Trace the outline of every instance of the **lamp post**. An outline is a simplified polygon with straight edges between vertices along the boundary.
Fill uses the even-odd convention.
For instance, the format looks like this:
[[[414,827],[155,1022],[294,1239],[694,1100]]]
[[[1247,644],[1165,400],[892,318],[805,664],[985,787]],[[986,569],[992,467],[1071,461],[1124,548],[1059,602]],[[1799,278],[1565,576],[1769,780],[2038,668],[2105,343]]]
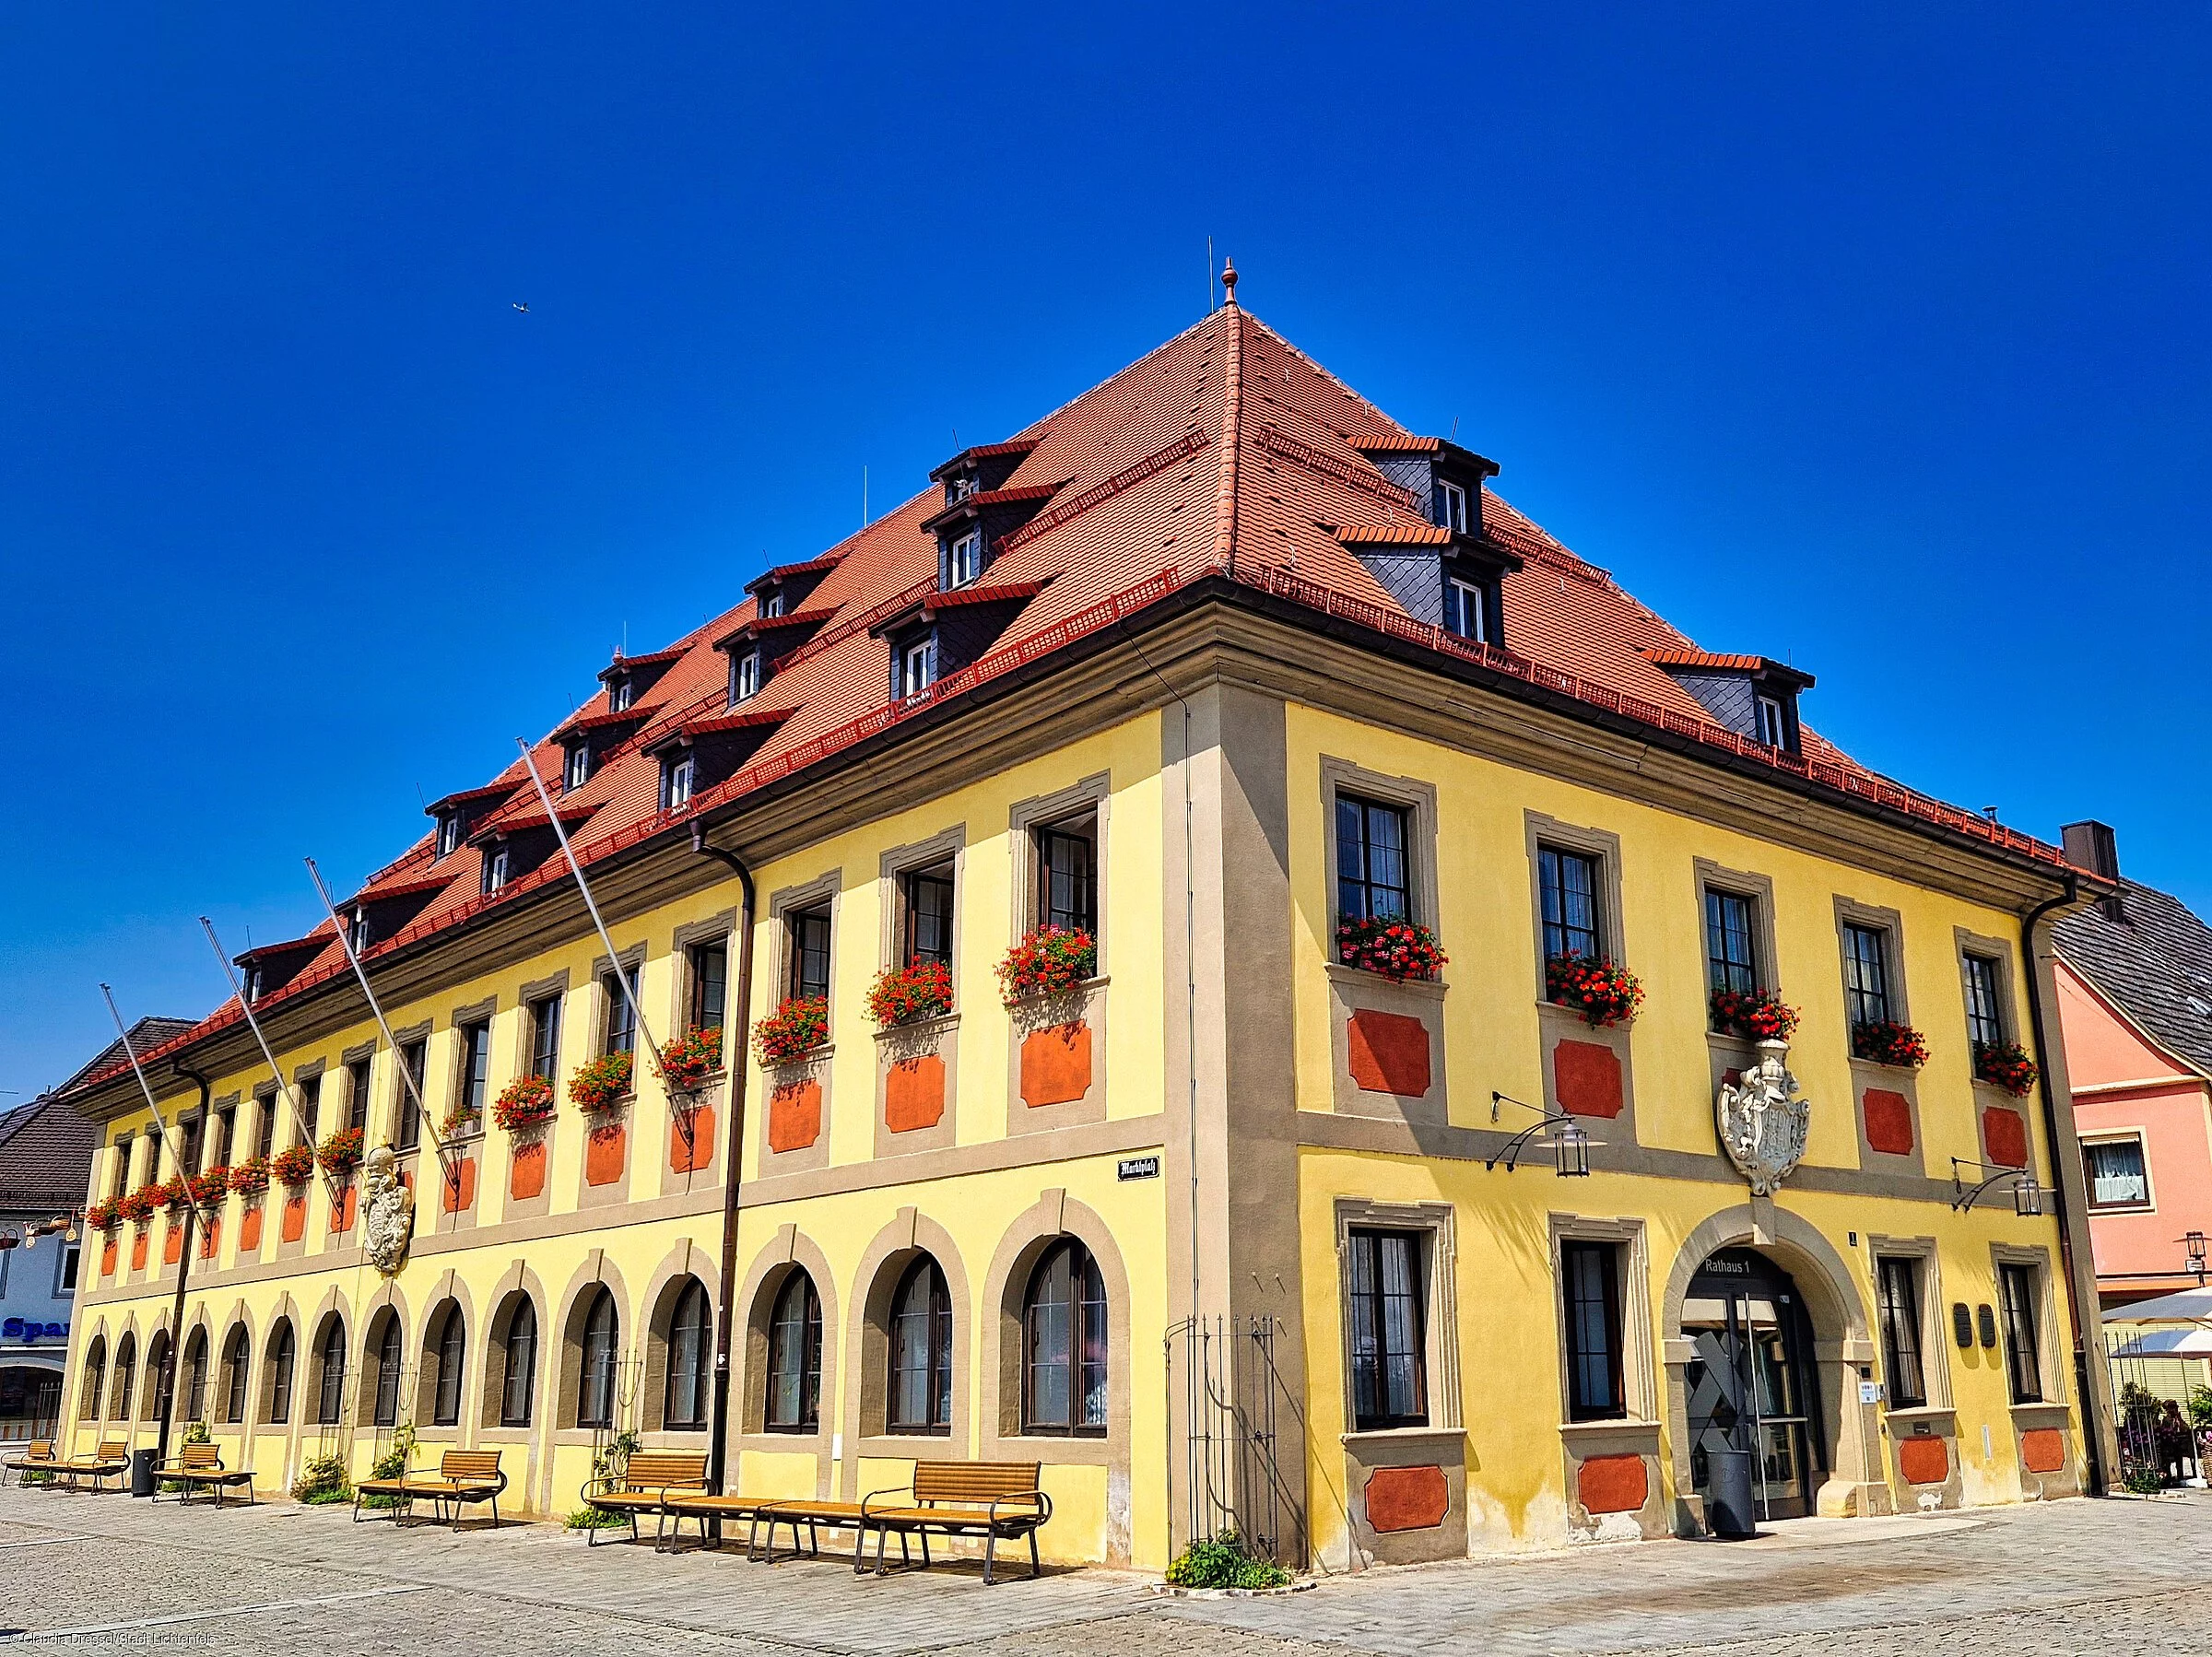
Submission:
[[[2202,1231],[2194,1229],[2185,1233],[2183,1239],[2177,1240],[2185,1245],[2188,1269],[2195,1277],[2200,1287],[2204,1285],[2207,1273],[2206,1235]]]
[[[2025,1169],[1984,1163],[1955,1158],[1951,1158],[1954,1186],[1953,1210],[1962,1212],[1972,1208],[1978,1200],[1998,1183],[2009,1178],[2015,1181],[2012,1192],[2016,1216],[2029,1218],[2041,1215],[2043,1191],[2032,1172]],[[1970,1187],[1959,1170],[1965,1167],[1973,1167],[1984,1176]]]
[[[1508,1103],[1536,1114],[1540,1120],[1513,1134],[1499,1151],[1485,1161],[1486,1169],[1495,1170],[1501,1161],[1509,1173],[1516,1170],[1522,1152],[1531,1141],[1553,1129],[1550,1143],[1557,1177],[1586,1177],[1591,1173],[1588,1152],[1594,1143],[1580,1121],[1564,1113],[1551,1111],[1493,1091],[1491,1119],[1497,1122],[1501,1106]]]

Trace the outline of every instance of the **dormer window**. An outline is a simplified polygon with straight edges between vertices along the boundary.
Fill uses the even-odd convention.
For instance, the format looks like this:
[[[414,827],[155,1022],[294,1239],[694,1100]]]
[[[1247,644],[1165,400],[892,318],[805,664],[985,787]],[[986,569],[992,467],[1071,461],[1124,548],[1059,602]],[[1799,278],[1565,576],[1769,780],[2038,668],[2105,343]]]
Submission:
[[[785,613],[785,602],[783,594],[780,588],[765,593],[759,601],[758,613],[761,617],[780,617]]]
[[[635,684],[631,676],[626,674],[610,678],[608,687],[609,711],[619,712],[629,710],[633,704],[635,694]]]
[[[1434,501],[1438,523],[1441,526],[1461,534],[1470,533],[1471,522],[1467,489],[1459,483],[1439,479],[1435,489]]]
[[[1641,653],[1701,704],[1715,723],[1761,746],[1791,754],[1801,752],[1797,700],[1800,692],[1814,686],[1813,676],[1792,666],[1759,655],[1714,653],[1688,648],[1646,648]]]
[[[262,993],[263,977],[262,970],[258,963],[248,963],[243,969],[241,980],[241,996],[245,1002],[251,1004],[258,1001]]]
[[[452,854],[459,847],[463,826],[461,815],[457,810],[441,813],[437,818],[433,856],[437,859],[442,859]]]
[[[663,762],[661,783],[661,808],[665,811],[676,811],[687,805],[691,799],[695,774],[694,756],[688,749],[665,758]]]
[[[897,693],[902,700],[923,695],[935,683],[937,676],[937,649],[935,634],[932,631],[905,642],[896,654]]]
[[[978,479],[972,473],[961,473],[949,479],[949,502],[955,503],[967,499],[978,491]]]
[[[509,882],[512,866],[510,847],[503,840],[492,847],[484,857],[481,887],[483,895],[490,895],[502,889]]]
[[[979,578],[982,569],[982,537],[980,530],[971,530],[950,540],[947,548],[943,584],[947,590],[968,585]]]
[[[371,929],[366,905],[357,905],[352,913],[349,928],[349,945],[353,953],[358,956],[365,952],[370,946]]]
[[[592,746],[587,739],[574,742],[566,747],[563,772],[563,792],[574,792],[583,787],[592,775]]]
[[[732,704],[747,699],[758,693],[760,682],[760,661],[759,650],[752,650],[731,657],[728,699]]]
[[[1488,616],[1489,599],[1484,586],[1455,576],[1447,579],[1444,593],[1444,626],[1446,630],[1460,638],[1476,642],[1490,642],[1491,629]]]
[[[1756,703],[1756,740],[1769,746],[1785,748],[1789,746],[1784,704],[1779,698],[1763,694],[1758,696]]]

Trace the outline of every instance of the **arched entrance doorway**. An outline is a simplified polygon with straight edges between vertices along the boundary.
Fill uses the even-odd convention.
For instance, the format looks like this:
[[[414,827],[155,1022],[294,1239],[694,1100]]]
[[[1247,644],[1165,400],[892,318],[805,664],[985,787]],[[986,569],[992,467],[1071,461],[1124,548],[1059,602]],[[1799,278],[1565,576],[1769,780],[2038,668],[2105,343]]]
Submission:
[[[1813,1513],[1827,1472],[1828,1437],[1823,1425],[1811,1319],[1791,1275],[1767,1256],[1748,1248],[1727,1248],[1712,1253],[1696,1268],[1682,1303],[1680,1335],[1691,1350],[1683,1376],[1691,1482],[1700,1497],[1710,1495],[1712,1454],[1730,1448],[1751,1451],[1754,1497],[1760,1518],[1773,1521]]]

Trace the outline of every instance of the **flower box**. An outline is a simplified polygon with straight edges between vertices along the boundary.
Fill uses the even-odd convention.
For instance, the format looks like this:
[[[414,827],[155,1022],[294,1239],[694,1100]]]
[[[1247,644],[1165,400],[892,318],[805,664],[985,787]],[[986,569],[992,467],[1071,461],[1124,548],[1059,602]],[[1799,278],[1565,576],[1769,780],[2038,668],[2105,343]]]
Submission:
[[[100,1231],[112,1231],[119,1228],[124,1216],[119,1199],[106,1198],[92,1202],[85,1210],[85,1222],[88,1228]]]
[[[305,1184],[311,1178],[316,1163],[315,1151],[306,1145],[296,1145],[276,1154],[269,1161],[270,1171],[278,1181],[288,1188],[297,1188]]]
[[[343,1127],[333,1131],[324,1141],[316,1154],[316,1161],[325,1172],[342,1179],[359,1167],[363,1158],[363,1134],[359,1128]]]
[[[924,961],[883,970],[868,992],[865,1000],[866,1016],[881,1028],[893,1028],[947,1015],[952,1011],[953,989],[949,968],[942,962]]]
[[[701,1087],[710,1076],[722,1068],[723,1031],[715,1026],[693,1029],[666,1042],[661,1049],[661,1065],[666,1084],[672,1091],[689,1092]]]
[[[772,1015],[760,1020],[755,1028],[755,1046],[762,1064],[771,1065],[789,1063],[805,1056],[828,1041],[827,1002],[822,997],[786,999]]]
[[[608,1052],[580,1066],[569,1081],[569,1092],[572,1104],[588,1116],[611,1110],[630,1093],[635,1063],[630,1052]]]
[[[120,1199],[120,1210],[130,1220],[142,1227],[148,1223],[156,1212],[163,1206],[166,1195],[166,1186],[159,1182],[141,1185]]]
[[[1440,946],[1430,928],[1401,917],[1348,917],[1337,926],[1337,948],[1343,965],[1379,975],[1394,982],[1435,981],[1449,958]]]
[[[242,1196],[253,1197],[265,1192],[270,1181],[270,1165],[269,1158],[256,1155],[229,1169],[229,1189]]]
[[[495,1099],[492,1108],[493,1121],[503,1130],[513,1133],[549,1121],[557,1110],[557,1097],[552,1083],[543,1075],[528,1075],[510,1082]]]
[[[180,1174],[154,1188],[161,1203],[172,1213],[180,1212],[191,1205],[191,1197],[184,1177]]]
[[[1547,1000],[1575,1011],[1593,1028],[1606,1028],[1633,1021],[1645,993],[1634,972],[1605,958],[1588,958],[1571,954],[1548,958],[1546,966],[1546,986]]]
[[[1877,1064],[1905,1068],[1919,1068],[1929,1057],[1924,1037],[1912,1026],[1894,1021],[1875,1021],[1855,1025],[1852,1031],[1852,1053],[1854,1058]]]
[[[199,1207],[209,1207],[220,1203],[230,1188],[230,1168],[219,1165],[198,1173],[186,1176],[185,1182],[193,1205]]]
[[[1799,1013],[1770,990],[1762,988],[1743,992],[1714,990],[1709,998],[1713,1025],[1717,1032],[1754,1041],[1775,1040],[1786,1042],[1791,1040],[1799,1021]]]
[[[1086,930],[1048,925],[1031,931],[1012,947],[995,970],[1001,984],[1003,1000],[1009,1008],[1025,1001],[1074,989],[1097,973],[1097,940]]]
[[[2015,1098],[2025,1097],[2034,1087],[2041,1074],[2038,1065],[2017,1042],[1988,1043],[1977,1042],[1973,1048],[1973,1073],[1976,1079],[1994,1086]]]

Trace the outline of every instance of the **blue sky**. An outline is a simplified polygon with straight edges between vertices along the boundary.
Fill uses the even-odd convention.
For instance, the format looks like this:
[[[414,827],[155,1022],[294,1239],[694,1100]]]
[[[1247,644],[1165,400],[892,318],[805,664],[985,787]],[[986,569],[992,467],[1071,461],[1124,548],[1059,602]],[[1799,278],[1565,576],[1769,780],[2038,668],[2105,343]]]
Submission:
[[[2212,28],[2202,7],[1480,8],[785,9],[524,7],[13,7],[0,22],[0,590],[16,670],[0,839],[0,1087],[29,1091],[64,1076],[109,1035],[96,982],[112,981],[127,1013],[206,1011],[223,985],[193,917],[210,912],[234,948],[301,932],[318,916],[300,855],[351,881],[423,829],[420,801],[482,780],[573,705],[618,640],[651,649],[727,605],[759,567],[813,552],[858,523],[864,465],[878,508],[912,491],[948,452],[1023,426],[1203,313],[1207,238],[1237,258],[1249,307],[1415,429],[1446,430],[1501,462],[1500,491],[1709,647],[1787,655],[1819,676],[1806,715],[1864,761],[2041,835],[2091,814],[2117,825],[2124,867],[2206,911],[2206,654]]]

